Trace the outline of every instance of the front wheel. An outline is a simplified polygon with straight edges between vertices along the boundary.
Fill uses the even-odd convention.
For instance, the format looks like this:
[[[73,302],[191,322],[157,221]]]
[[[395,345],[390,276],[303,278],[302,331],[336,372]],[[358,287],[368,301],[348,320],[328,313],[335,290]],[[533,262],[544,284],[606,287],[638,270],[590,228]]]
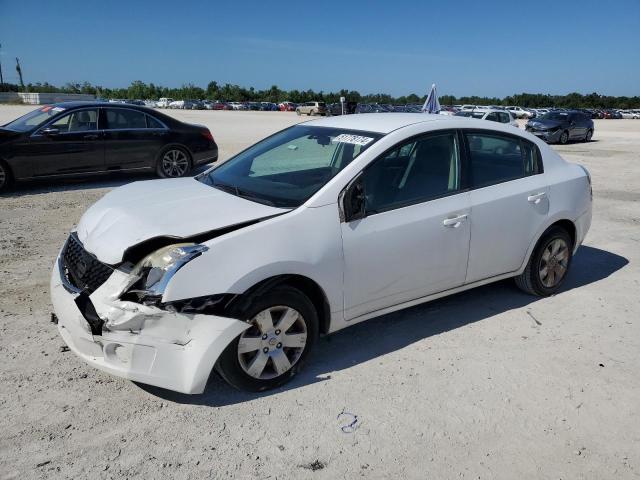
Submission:
[[[573,247],[571,238],[565,229],[556,226],[549,229],[541,238],[535,248],[524,271],[519,276],[515,277],[515,282],[520,289],[529,294],[540,296],[547,296],[557,293],[567,274],[572,258],[572,251]]]
[[[161,153],[157,162],[156,170],[158,175],[163,178],[179,178],[188,174],[191,169],[191,163],[189,155],[182,147],[169,147]]]
[[[564,145],[565,144],[568,142],[569,138],[569,134],[567,131],[563,131],[559,139],[559,143]]]
[[[287,382],[299,372],[305,360],[318,337],[319,330],[317,313],[311,301],[300,291],[290,287],[277,287],[253,300],[248,310],[243,316],[248,319],[249,327],[227,347],[220,357],[216,369],[223,379],[237,389],[251,391],[261,391],[277,387]]]
[[[11,172],[6,164],[0,159],[0,193],[4,192],[4,191],[8,190],[11,185],[12,181],[12,177]]]

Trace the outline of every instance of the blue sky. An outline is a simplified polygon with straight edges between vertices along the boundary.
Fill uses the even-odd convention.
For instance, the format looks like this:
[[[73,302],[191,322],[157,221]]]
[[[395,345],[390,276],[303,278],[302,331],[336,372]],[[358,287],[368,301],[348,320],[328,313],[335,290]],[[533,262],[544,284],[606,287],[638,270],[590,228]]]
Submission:
[[[26,0],[0,0],[0,54],[5,81],[17,82],[14,57],[20,57],[26,82],[46,81],[55,84],[84,80],[107,87],[127,86],[133,79],[174,87],[190,82],[204,87],[211,80],[265,89],[274,83],[285,89],[337,90],[343,88],[358,90],[362,93],[424,94],[433,81],[441,94],[503,96],[524,91],[561,94],[573,91],[618,95],[640,95],[640,0],[582,1],[565,0],[453,1],[241,1],[76,1],[34,2]]]

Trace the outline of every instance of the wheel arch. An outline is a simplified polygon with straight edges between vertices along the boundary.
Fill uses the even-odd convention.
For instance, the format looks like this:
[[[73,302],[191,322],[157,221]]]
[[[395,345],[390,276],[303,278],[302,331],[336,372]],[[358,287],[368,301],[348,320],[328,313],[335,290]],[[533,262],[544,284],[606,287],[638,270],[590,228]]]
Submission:
[[[253,297],[264,293],[278,286],[289,286],[298,290],[307,296],[314,306],[318,314],[320,333],[325,334],[329,332],[331,320],[331,315],[330,306],[326,294],[320,285],[309,277],[297,274],[281,274],[265,279],[252,286],[236,298],[229,307],[236,315],[242,313],[249,305]]]
[[[575,248],[577,236],[577,229],[575,223],[571,220],[565,217],[559,217],[551,220],[538,232],[528,249],[523,263],[517,273],[520,274],[526,267],[535,248],[538,244],[540,240],[548,230],[554,227],[562,227],[569,235],[572,242],[572,251],[575,252]]]

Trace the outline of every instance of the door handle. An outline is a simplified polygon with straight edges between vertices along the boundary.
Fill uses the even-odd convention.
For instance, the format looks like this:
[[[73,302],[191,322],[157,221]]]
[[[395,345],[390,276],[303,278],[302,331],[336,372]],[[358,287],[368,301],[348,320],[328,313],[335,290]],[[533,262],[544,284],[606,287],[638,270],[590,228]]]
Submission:
[[[450,217],[443,220],[443,225],[446,227],[452,228],[456,228],[460,225],[462,221],[466,220],[467,216],[467,214],[463,214],[455,217]]]
[[[528,202],[536,204],[539,204],[542,199],[546,196],[546,192],[540,192],[540,193],[529,195],[527,198]]]
[[[84,139],[92,140],[100,138],[98,134],[88,134],[84,136]]]

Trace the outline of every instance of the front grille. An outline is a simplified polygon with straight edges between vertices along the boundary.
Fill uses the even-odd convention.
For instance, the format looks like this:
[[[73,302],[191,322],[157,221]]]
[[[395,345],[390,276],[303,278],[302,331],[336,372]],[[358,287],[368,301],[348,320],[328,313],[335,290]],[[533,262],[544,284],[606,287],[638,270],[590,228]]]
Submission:
[[[113,273],[113,268],[97,260],[93,255],[86,251],[74,232],[68,238],[62,257],[64,269],[64,273],[71,284],[81,290],[91,293],[100,287],[109,277]]]

